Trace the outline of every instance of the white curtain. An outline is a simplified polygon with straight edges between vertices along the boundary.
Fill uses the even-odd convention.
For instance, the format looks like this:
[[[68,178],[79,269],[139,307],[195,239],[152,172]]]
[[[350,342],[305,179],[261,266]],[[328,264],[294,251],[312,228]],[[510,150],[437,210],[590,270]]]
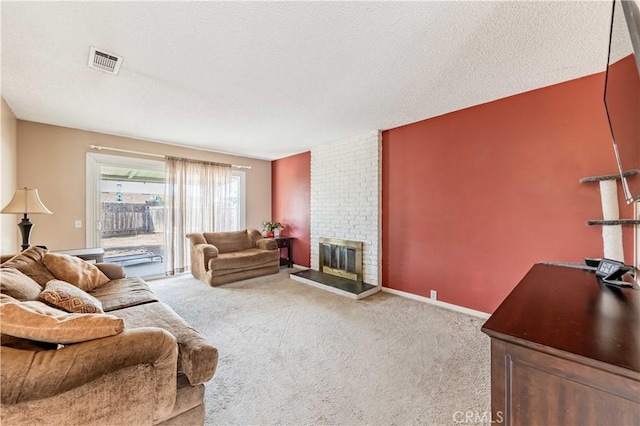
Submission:
[[[186,234],[192,232],[212,232],[229,231],[233,223],[231,191],[231,164],[214,163],[173,157],[167,157],[165,168],[166,173],[165,184],[165,231],[164,235],[166,252],[165,261],[166,275],[172,275],[189,269],[190,246]]]

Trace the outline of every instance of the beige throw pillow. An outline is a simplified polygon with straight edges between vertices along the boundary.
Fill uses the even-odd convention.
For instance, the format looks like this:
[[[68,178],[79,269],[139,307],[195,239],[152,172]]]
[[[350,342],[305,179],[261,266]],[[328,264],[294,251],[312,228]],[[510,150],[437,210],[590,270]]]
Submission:
[[[42,290],[41,286],[35,281],[15,268],[8,268],[2,267],[0,270],[0,293],[8,295],[20,301],[37,300]]]
[[[40,294],[38,298],[41,301],[55,308],[61,309],[67,312],[76,313],[104,313],[101,302],[94,297],[88,294],[79,288],[69,283],[58,280],[52,280],[47,283],[44,290]]]
[[[124,320],[111,315],[103,314],[82,314],[68,313],[50,307],[41,302],[35,301],[20,302],[6,295],[0,295],[0,327],[1,333],[16,337],[43,342],[66,344],[76,343],[111,336],[121,333],[124,328]]]
[[[44,287],[48,281],[56,278],[42,262],[44,256],[48,250],[33,246],[8,260],[2,264],[2,267],[10,267],[18,270],[31,278],[35,281],[42,287]]]
[[[72,284],[84,291],[90,291],[109,282],[109,278],[94,265],[87,262],[77,257],[58,253],[46,253],[43,258],[44,265],[49,269],[56,279],[64,281]]]

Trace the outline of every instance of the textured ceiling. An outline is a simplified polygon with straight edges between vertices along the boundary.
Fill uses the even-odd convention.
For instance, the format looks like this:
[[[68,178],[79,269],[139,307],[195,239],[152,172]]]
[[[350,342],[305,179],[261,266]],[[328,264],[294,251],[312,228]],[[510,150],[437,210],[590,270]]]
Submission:
[[[386,129],[605,70],[611,3],[607,2],[486,2],[129,2],[1,2],[2,95],[20,119],[273,160],[307,150],[316,145],[378,129]],[[125,57],[117,77],[86,67],[90,45]]]

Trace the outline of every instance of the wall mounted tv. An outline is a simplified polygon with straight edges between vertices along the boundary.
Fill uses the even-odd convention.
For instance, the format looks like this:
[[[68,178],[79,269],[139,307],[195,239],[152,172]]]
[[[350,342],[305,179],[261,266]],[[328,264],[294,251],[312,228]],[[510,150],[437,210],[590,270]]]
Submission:
[[[640,202],[640,174],[627,176],[630,171],[640,169],[640,0],[613,0],[610,39],[605,84],[604,101],[612,136],[614,149],[622,182],[624,193],[627,203]]]

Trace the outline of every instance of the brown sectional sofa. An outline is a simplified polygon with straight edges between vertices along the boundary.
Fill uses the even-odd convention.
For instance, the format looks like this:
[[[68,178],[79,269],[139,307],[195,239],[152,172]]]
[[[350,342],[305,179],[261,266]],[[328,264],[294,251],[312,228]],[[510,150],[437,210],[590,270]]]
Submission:
[[[124,320],[124,331],[112,336],[66,345],[43,344],[39,346],[15,344],[15,338],[3,334],[0,359],[1,397],[0,423],[8,425],[17,424],[72,424],[191,425],[204,423],[204,383],[213,377],[217,364],[218,351],[168,306],[157,299],[147,284],[139,278],[127,278],[120,266],[112,264],[95,264],[110,279],[107,283],[87,293],[99,300],[105,313]],[[3,271],[9,265],[29,277],[30,270],[39,269],[28,266],[46,253],[43,249],[30,248],[28,261],[18,262],[5,256],[0,259]],[[40,286],[47,277],[38,276]],[[3,283],[3,299],[8,298]]]
[[[278,273],[280,262],[280,254],[275,240],[263,238],[258,230],[243,230],[235,232],[201,233],[191,233],[187,235],[191,243],[191,271],[194,277],[213,286],[264,275]]]

